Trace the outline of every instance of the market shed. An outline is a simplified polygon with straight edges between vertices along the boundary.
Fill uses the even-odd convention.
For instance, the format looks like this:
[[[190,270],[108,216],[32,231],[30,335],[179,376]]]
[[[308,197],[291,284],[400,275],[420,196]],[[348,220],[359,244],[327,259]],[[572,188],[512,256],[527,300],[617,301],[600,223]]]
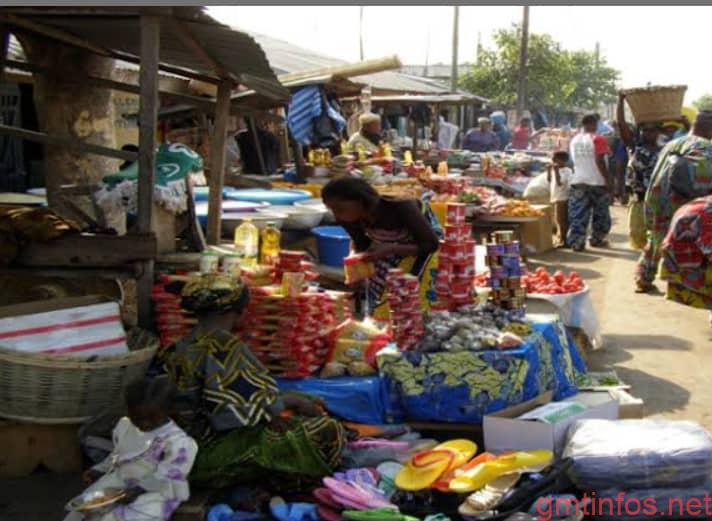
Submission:
[[[157,115],[161,95],[203,105],[214,110],[215,118],[210,161],[212,187],[209,208],[208,242],[217,243],[220,237],[221,198],[225,159],[224,145],[232,92],[240,85],[254,90],[265,97],[283,102],[288,99],[288,92],[278,81],[259,45],[250,36],[218,23],[196,7],[6,7],[0,9],[0,29],[3,45],[0,55],[0,71],[7,66],[30,72],[43,81],[44,95],[57,97],[56,89],[90,88],[123,90],[140,95],[139,134],[139,152],[135,153],[95,143],[102,136],[95,136],[91,124],[86,132],[79,132],[66,115],[43,114],[43,132],[38,132],[0,124],[0,134],[43,143],[48,151],[46,162],[62,160],[65,154],[88,154],[130,161],[139,160],[137,232],[121,237],[83,234],[25,247],[20,260],[22,267],[82,276],[86,269],[116,277],[119,273],[138,280],[139,322],[146,327],[150,322],[150,296],[156,247],[153,220]],[[158,91],[158,71],[217,85],[217,98],[210,99]],[[140,64],[139,85],[114,81],[109,74],[113,66],[91,67],[87,70],[64,69],[85,56]],[[10,33],[29,49],[27,62],[7,61]],[[49,203],[54,204],[61,187],[51,181],[48,185]],[[71,59],[50,60],[46,56]],[[69,117],[76,117],[67,106]]]

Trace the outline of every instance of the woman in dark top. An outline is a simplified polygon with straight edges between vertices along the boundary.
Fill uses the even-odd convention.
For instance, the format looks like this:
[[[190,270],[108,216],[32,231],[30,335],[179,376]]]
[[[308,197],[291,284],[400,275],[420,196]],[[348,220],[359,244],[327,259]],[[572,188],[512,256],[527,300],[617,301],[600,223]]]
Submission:
[[[330,181],[322,190],[322,199],[335,215],[337,222],[347,230],[353,242],[354,250],[358,253],[364,253],[376,265],[376,273],[369,281],[367,290],[369,307],[379,315],[387,310],[383,299],[387,272],[392,268],[401,268],[407,273],[417,276],[421,281],[421,299],[424,307],[428,308],[428,293],[435,261],[435,254],[439,245],[439,238],[434,227],[436,223],[428,204],[412,199],[396,199],[382,196],[367,182],[359,178],[346,176]]]

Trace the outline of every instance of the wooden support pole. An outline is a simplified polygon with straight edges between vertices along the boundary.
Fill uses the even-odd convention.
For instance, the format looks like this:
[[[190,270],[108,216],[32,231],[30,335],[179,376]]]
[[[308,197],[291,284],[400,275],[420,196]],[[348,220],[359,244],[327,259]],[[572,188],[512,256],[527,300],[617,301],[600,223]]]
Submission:
[[[233,84],[231,80],[224,80],[218,87],[218,93],[214,125],[210,148],[210,177],[209,181],[210,191],[209,195],[207,244],[220,245],[221,233],[222,196],[225,173],[225,166],[226,152],[225,147],[227,132],[228,120],[230,113],[230,98]]]
[[[0,23],[0,83],[4,82],[5,74],[5,69],[8,58],[10,38],[10,33],[8,27]]]
[[[139,169],[138,192],[138,233],[150,233],[152,225],[154,187],[155,183],[155,159],[157,118],[159,102],[158,93],[158,68],[160,48],[160,18],[153,16],[141,16],[140,24],[141,32],[140,102],[139,125]],[[153,283],[154,259],[143,262],[143,272],[137,282],[137,302],[139,326],[146,328],[151,327],[151,303],[150,299]]]
[[[258,134],[257,133],[257,128],[254,117],[249,117],[249,123],[251,132],[253,139],[253,146],[255,146],[256,152],[258,158],[258,162],[260,170],[258,173],[263,175],[267,174],[266,166]]]

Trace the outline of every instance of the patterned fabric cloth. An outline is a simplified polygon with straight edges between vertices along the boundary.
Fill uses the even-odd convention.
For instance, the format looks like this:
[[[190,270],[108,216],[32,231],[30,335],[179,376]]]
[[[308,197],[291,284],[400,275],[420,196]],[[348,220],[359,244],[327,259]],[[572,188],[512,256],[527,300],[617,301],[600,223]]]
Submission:
[[[96,521],[160,521],[170,519],[179,505],[190,498],[188,478],[196,456],[197,448],[195,441],[171,421],[156,430],[143,434],[135,428],[127,418],[123,418],[114,429],[113,438],[114,450],[106,460],[93,468],[105,474],[83,493],[113,488],[125,489],[138,487],[145,491],[129,504],[118,504],[107,511],[89,518],[78,512],[71,512],[65,517],[65,521],[81,521],[89,519]],[[140,450],[126,451],[121,449],[139,445],[130,442],[129,438],[137,439],[141,438]]]
[[[648,240],[637,266],[636,277],[637,282],[652,283],[656,277],[661,254],[660,248],[667,232],[674,213],[689,200],[709,194],[712,190],[712,141],[693,135],[689,135],[666,144],[661,152],[652,176],[645,200],[644,209],[645,222],[648,233]],[[688,193],[683,194],[681,190]]]
[[[638,143],[635,147],[631,155],[629,165],[629,173],[628,171],[629,180],[628,184],[635,193],[645,193],[650,183],[658,159],[659,153],[658,149],[654,151]]]
[[[289,418],[285,430],[278,430],[268,426],[249,427],[235,430],[215,441],[201,447],[191,477],[191,482],[213,487],[240,484],[252,484],[257,481],[275,483],[283,492],[292,485],[298,486],[300,481],[312,482],[329,475],[338,467],[345,442],[345,431],[339,422],[326,416],[311,418]]]
[[[698,308],[712,309],[712,238],[712,195],[684,204],[675,214],[668,233],[662,245],[663,262],[660,277],[668,282],[667,297],[671,300],[690,306]]]
[[[567,334],[564,325],[559,320],[532,324],[534,331],[520,347],[504,350],[422,353],[415,351],[399,352],[387,350],[380,352],[378,358],[379,373],[389,399],[387,415],[394,417],[414,421],[426,421],[480,423],[485,415],[531,399],[548,390],[553,391],[556,401],[575,394],[578,381],[585,372],[585,365],[576,346]]]
[[[222,312],[230,310],[244,298],[247,298],[247,289],[243,281],[239,278],[216,273],[205,273],[190,278],[182,289],[182,297],[181,306],[190,312]]]
[[[314,137],[314,121],[322,115],[322,106],[324,105],[326,109],[327,115],[335,124],[339,133],[346,126],[346,122],[339,112],[327,102],[323,104],[323,93],[320,86],[312,85],[301,88],[293,93],[288,110],[288,116],[287,120],[290,132],[296,141],[301,145],[307,145],[311,144]]]
[[[207,419],[207,431],[226,431],[240,427],[253,426],[272,419],[272,409],[278,405],[279,391],[275,381],[247,347],[229,332],[220,330],[199,337],[191,336],[178,343],[174,352],[168,354],[165,365],[166,371],[179,390],[179,401],[182,405],[180,412],[185,424],[193,428],[204,427]]]
[[[605,240],[612,226],[609,203],[610,196],[605,186],[573,185],[570,191],[568,213],[569,226],[567,238],[567,244],[571,247],[581,247],[585,246],[590,222],[592,226],[592,232],[591,241],[598,242]]]

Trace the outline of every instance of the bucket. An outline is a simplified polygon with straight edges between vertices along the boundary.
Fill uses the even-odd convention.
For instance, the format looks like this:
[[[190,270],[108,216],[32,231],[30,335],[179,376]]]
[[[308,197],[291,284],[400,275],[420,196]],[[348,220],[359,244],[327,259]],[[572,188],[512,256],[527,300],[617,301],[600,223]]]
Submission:
[[[351,239],[345,229],[339,226],[323,226],[312,229],[312,231],[316,238],[319,262],[324,265],[334,267],[343,267],[345,257],[349,256]]]

